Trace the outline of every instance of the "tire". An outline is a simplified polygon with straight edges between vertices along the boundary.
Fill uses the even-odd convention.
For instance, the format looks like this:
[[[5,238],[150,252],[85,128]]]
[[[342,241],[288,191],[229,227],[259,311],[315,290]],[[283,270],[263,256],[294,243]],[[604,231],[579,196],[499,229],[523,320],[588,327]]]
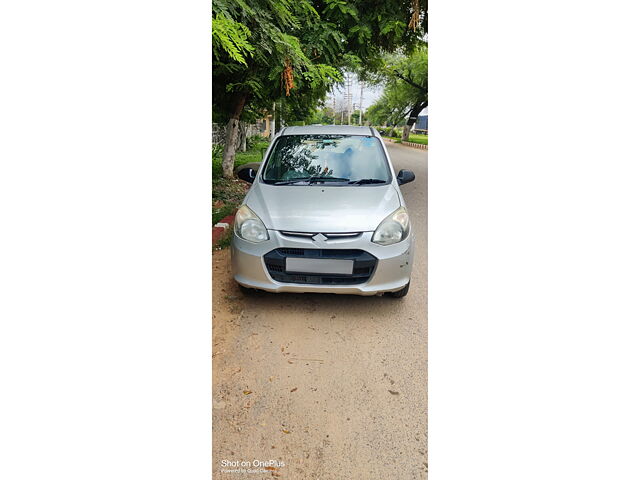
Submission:
[[[408,284],[404,286],[401,290],[395,292],[391,292],[387,294],[394,298],[401,298],[406,296],[409,290],[410,286],[410,281]]]

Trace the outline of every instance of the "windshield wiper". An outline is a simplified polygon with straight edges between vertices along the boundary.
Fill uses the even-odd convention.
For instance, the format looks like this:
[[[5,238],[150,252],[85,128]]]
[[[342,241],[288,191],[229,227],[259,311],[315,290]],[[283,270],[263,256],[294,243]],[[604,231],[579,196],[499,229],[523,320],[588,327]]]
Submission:
[[[341,181],[348,182],[349,180],[348,178],[332,177],[318,176],[314,176],[309,179],[309,183],[320,181]]]
[[[314,176],[309,177],[302,177],[295,179],[288,180],[275,182],[274,185],[288,185],[303,182],[307,182],[310,184],[315,182],[326,181],[342,181],[347,182],[350,180],[347,178],[334,177]]]
[[[288,185],[298,183],[305,181],[307,181],[310,179],[307,177],[303,178],[300,178],[291,180],[281,181],[271,182],[272,184],[277,185]]]
[[[386,180],[371,178],[365,178],[359,180],[351,181],[348,183],[357,185],[362,184],[386,183],[388,182]]]

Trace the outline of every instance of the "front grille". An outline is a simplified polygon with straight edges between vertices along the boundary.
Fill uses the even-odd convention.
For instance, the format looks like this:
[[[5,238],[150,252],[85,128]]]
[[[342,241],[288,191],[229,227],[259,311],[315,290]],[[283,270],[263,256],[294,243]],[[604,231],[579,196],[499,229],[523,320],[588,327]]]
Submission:
[[[312,249],[290,248],[280,248],[267,253],[264,257],[265,264],[269,273],[273,280],[286,283],[291,283],[325,285],[352,285],[364,283],[369,280],[374,271],[377,264],[377,258],[363,250],[349,249]],[[286,273],[286,257],[305,258],[318,258],[354,260],[353,274],[312,274]]]
[[[321,232],[328,240],[339,239],[354,239],[362,235],[362,232],[356,232],[334,233],[325,233]],[[318,234],[317,233],[299,232],[283,231],[279,231],[283,236],[303,238],[311,238]]]

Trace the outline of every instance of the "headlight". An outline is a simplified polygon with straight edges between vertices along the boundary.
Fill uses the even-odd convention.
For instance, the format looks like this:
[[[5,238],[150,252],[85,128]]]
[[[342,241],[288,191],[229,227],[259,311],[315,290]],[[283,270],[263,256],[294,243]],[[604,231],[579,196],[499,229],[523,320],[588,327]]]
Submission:
[[[250,242],[259,243],[268,240],[269,238],[268,232],[260,218],[248,207],[246,205],[242,205],[238,210],[235,217],[234,228],[235,233],[241,238]]]
[[[372,237],[372,242],[382,245],[389,245],[397,243],[405,239],[409,232],[410,225],[408,213],[404,207],[401,207],[383,220],[377,228]]]

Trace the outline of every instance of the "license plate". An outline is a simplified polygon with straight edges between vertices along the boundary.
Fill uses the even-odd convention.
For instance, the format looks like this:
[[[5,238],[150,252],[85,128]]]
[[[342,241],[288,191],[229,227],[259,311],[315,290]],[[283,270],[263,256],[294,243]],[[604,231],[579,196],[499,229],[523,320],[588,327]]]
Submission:
[[[308,273],[329,274],[346,274],[351,275],[353,272],[353,260],[331,259],[318,259],[296,258],[286,257],[286,271],[289,272]]]

